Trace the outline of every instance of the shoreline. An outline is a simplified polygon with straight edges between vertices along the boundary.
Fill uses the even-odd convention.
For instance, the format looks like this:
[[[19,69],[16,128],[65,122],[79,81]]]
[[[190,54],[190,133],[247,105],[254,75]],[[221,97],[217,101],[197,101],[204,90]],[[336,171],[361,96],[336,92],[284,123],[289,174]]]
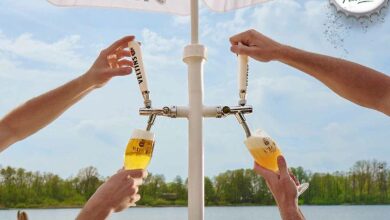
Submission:
[[[0,208],[0,211],[9,210],[44,210],[65,209],[80,209],[83,207],[81,206],[67,206],[65,207],[38,207],[10,208]],[[323,206],[325,207],[328,206],[390,206],[390,204],[330,204],[324,205],[308,204],[304,204],[299,206]],[[276,205],[222,205],[218,206],[215,205],[211,206],[205,206],[205,208],[212,207],[210,208],[215,208],[222,207],[220,208],[227,207],[236,207],[234,208],[241,207],[276,207]],[[137,208],[187,208],[187,206],[177,206],[171,205],[173,206],[138,206],[132,207],[132,209]]]

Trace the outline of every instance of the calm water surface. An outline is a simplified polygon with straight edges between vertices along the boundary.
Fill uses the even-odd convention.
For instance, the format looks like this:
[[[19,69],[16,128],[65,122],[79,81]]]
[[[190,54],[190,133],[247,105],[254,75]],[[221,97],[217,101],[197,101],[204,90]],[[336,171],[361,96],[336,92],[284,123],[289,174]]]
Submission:
[[[390,220],[390,206],[302,206],[301,208],[307,219],[324,220],[368,220]],[[205,214],[205,220],[275,220],[280,219],[278,211],[276,207],[211,207],[206,209]],[[120,213],[116,213],[111,216],[110,220],[125,220],[129,219],[136,220],[187,220],[187,208],[132,208]],[[65,220],[74,219],[80,209],[36,209],[34,210],[27,210],[31,220]],[[15,220],[17,210],[0,210],[0,220]]]

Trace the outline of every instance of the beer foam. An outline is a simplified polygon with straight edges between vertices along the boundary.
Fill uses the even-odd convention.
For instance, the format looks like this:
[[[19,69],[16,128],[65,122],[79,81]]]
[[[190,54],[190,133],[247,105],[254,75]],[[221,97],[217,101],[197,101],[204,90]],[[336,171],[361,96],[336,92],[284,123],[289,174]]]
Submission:
[[[138,129],[134,129],[136,130],[133,130],[131,138],[140,139],[150,140],[154,140],[154,133],[149,131]]]
[[[256,132],[246,139],[244,142],[248,149],[265,148],[269,146],[270,144],[275,145],[275,143],[271,137],[265,132],[261,130],[256,130]]]

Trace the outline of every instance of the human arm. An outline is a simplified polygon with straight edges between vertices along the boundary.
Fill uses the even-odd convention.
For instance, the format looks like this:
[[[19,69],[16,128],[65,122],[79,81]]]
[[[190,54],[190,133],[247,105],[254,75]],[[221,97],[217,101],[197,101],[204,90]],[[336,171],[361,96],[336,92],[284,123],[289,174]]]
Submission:
[[[298,191],[297,186],[300,183],[292,176],[289,173],[286,162],[283,156],[279,156],[277,161],[278,163],[279,173],[276,173],[261,166],[255,163],[254,168],[255,172],[261,175],[266,181],[267,185],[271,192],[278,206],[281,216],[283,220],[303,220],[305,219],[301,211],[298,206]]]
[[[86,73],[71,81],[57,88],[30,100],[13,110],[0,120],[0,152],[12,144],[29,136],[46,126],[58,117],[69,108],[94,89],[101,87],[113,77],[127,75],[131,73],[132,62],[126,59],[130,54],[129,50],[120,49],[127,46],[128,42],[134,39],[134,36],[128,36],[119,40],[106,49],[102,51],[90,69]],[[116,54],[119,60],[117,68],[110,68],[107,58],[109,54]]]
[[[272,61],[279,61],[298,69],[314,77],[319,80],[336,93],[341,96],[359,105],[380,111],[390,116],[390,77],[382,73],[362,65],[345,60],[324,55],[309,52],[285,45],[283,45],[269,38],[254,30],[250,30],[231,37],[230,40],[232,45],[231,50],[235,53],[247,55],[257,60],[265,62]],[[242,45],[238,44],[241,41]]]
[[[138,186],[142,184],[143,178],[146,178],[147,172],[143,170],[121,170],[116,174],[114,175],[102,185],[101,185],[88,201],[80,212],[76,219],[77,220],[88,220],[92,219],[97,220],[102,220],[106,219],[113,212],[119,212],[133,205],[140,199],[140,195],[137,194],[138,190]]]

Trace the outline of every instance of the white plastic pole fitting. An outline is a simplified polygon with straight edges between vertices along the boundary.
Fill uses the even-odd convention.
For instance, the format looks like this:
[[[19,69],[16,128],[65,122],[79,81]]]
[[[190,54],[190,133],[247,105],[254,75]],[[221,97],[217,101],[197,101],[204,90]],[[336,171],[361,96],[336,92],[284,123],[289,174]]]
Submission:
[[[222,109],[222,106],[204,106],[203,109],[203,117],[212,118],[219,118],[223,116],[221,113]],[[189,108],[186,106],[176,106],[176,118],[188,118],[189,112]]]

